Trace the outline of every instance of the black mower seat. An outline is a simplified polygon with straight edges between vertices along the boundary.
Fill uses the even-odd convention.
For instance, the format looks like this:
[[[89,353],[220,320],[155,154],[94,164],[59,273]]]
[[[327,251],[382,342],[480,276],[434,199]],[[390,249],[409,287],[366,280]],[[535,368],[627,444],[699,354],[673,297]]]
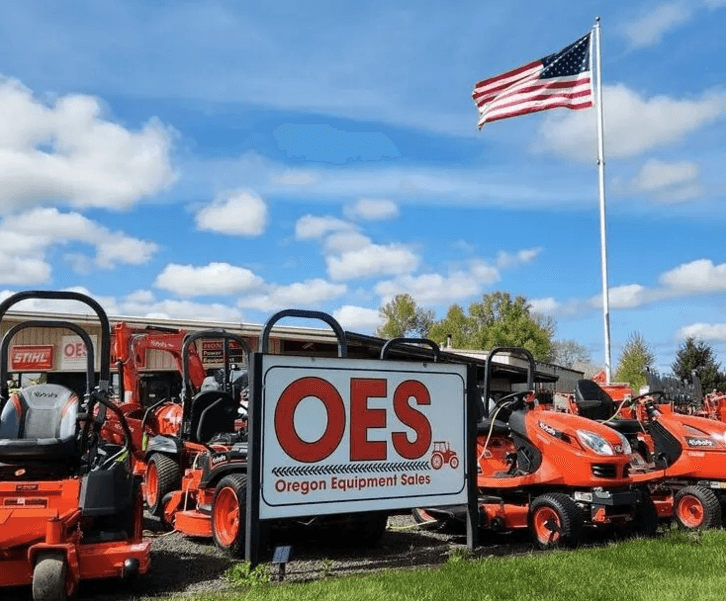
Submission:
[[[199,392],[192,400],[191,409],[191,429],[190,434],[192,442],[196,442],[204,444],[210,442],[215,435],[234,432],[239,404],[230,394],[220,390],[207,390]]]
[[[75,456],[78,452],[76,437],[79,401],[75,392],[63,386],[55,384],[41,384],[27,387],[11,395],[0,414],[0,460],[12,460],[18,458],[62,460]]]
[[[615,404],[610,395],[606,392],[594,381],[585,379],[581,379],[576,382],[575,391],[575,402],[578,408],[580,415],[589,419],[598,420],[606,420],[613,416],[615,412]]]

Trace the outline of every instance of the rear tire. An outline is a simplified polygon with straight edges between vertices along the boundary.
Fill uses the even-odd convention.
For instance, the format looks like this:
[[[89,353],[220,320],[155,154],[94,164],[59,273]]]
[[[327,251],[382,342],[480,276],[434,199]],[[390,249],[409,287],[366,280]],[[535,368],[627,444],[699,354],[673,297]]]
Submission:
[[[246,502],[247,476],[243,474],[231,474],[223,478],[216,487],[212,503],[211,520],[211,526],[214,543],[217,547],[232,558],[239,558],[244,556],[246,526]]]
[[[65,556],[57,553],[44,553],[39,555],[33,572],[32,585],[32,595],[34,601],[66,601],[68,597],[66,589],[67,573],[67,566]]]
[[[682,528],[700,530],[721,527],[721,508],[719,500],[715,493],[709,489],[699,485],[691,485],[679,490],[675,496],[674,505],[674,512],[677,523]]]
[[[570,497],[563,493],[547,493],[536,497],[530,506],[529,517],[529,527],[536,545],[539,549],[546,549],[556,547],[575,547],[581,540],[584,522],[580,509]]]
[[[145,474],[145,501],[150,513],[156,517],[163,518],[164,505],[163,500],[167,494],[181,488],[181,469],[177,461],[166,455],[159,453],[153,453],[149,459]]]

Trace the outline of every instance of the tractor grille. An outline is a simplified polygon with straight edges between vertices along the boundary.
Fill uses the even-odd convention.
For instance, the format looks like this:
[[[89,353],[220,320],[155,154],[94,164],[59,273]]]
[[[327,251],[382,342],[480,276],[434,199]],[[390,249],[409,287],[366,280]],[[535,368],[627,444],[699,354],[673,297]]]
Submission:
[[[613,464],[592,464],[592,472],[594,476],[601,478],[616,478],[617,474],[617,466]]]

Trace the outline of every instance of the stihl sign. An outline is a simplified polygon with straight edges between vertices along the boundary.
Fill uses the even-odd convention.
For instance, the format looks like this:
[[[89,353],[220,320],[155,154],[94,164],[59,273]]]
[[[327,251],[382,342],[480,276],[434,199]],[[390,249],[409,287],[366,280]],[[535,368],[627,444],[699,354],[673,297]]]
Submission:
[[[11,354],[11,371],[50,371],[53,367],[53,363],[54,345],[18,345],[12,347]]]
[[[287,517],[357,511],[466,503],[466,370],[464,366],[368,360],[336,359],[264,355],[261,393],[262,433],[260,518]]]

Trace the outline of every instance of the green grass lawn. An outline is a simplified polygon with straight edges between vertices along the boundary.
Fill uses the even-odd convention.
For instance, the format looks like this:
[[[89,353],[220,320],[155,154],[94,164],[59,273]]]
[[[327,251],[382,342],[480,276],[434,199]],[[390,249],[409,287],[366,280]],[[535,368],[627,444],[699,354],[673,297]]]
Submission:
[[[263,584],[235,593],[206,596],[202,599],[228,601],[232,599],[285,601],[366,599],[386,601],[411,600],[541,601],[666,601],[677,600],[700,601],[720,601],[726,599],[726,532],[686,533],[674,530],[654,540],[632,540],[597,548],[539,553],[509,558],[468,559],[462,555],[456,555],[440,569],[389,572],[359,577],[332,578],[304,584]]]

